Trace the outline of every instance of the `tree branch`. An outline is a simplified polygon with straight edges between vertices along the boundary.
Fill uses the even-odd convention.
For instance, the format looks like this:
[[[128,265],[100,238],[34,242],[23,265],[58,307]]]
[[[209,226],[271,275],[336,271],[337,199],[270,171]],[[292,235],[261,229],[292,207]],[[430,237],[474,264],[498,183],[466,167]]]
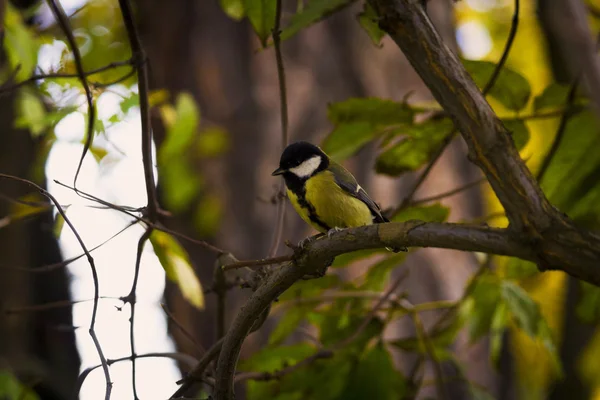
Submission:
[[[586,250],[573,252],[573,244],[561,245],[561,239],[571,242],[572,238],[559,237],[545,241],[541,247],[531,245],[529,240],[520,233],[508,229],[492,228],[485,226],[444,223],[427,223],[420,221],[407,221],[409,222],[379,224],[348,229],[312,242],[305,248],[297,251],[292,262],[286,264],[268,276],[253,294],[236,317],[228,333],[225,337],[218,361],[214,396],[216,400],[229,400],[233,398],[233,384],[235,369],[241,346],[255,321],[271,303],[295,282],[306,275],[311,275],[329,265],[336,256],[356,250],[388,247],[394,248],[412,246],[435,247],[518,257],[527,260],[539,262],[538,248],[543,248],[548,268],[560,269],[600,286],[600,237],[591,236],[586,244],[581,243],[577,245]]]
[[[435,98],[451,117],[468,145],[470,159],[482,169],[505,209],[511,225],[517,229],[539,231],[550,227],[555,212],[520,158],[509,133],[495,114],[456,55],[444,44],[423,10],[416,2],[407,0],[369,0],[379,17],[379,25],[399,46],[413,67],[427,85]]]

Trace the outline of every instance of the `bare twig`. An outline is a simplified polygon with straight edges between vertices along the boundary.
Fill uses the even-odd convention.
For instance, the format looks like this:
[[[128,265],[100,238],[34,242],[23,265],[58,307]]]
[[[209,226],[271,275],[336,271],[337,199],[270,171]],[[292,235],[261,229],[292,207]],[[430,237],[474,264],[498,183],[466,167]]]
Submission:
[[[198,245],[216,254],[223,254],[225,251],[205,241],[199,240],[165,227],[158,223],[150,221],[149,219],[135,215],[133,212],[141,210],[139,209],[131,209],[130,207],[126,207],[113,204],[83,191],[77,190],[78,193],[89,200],[97,202],[107,207],[121,212],[133,218],[138,222],[142,222],[147,225],[162,232],[168,233],[185,240]],[[64,187],[74,190],[74,188],[55,180],[54,182]]]
[[[112,384],[107,362],[95,332],[95,325],[99,299],[99,284],[97,272],[94,260],[87,248],[81,237],[59,203],[53,195],[35,183],[25,179],[5,174],[0,173],[0,178],[14,180],[25,184],[35,189],[41,194],[49,199],[56,207],[58,212],[63,218],[76,238],[79,244],[86,256],[91,269],[94,286],[94,295],[93,308],[91,317],[90,326],[88,331],[93,341],[100,359],[106,381],[105,396],[106,400],[110,399]]]
[[[174,399],[182,396],[191,388],[195,381],[201,380],[205,370],[213,360],[217,358],[222,348],[224,340],[225,339],[221,338],[211,346],[201,359],[196,363],[188,374],[184,378],[176,383],[182,384],[175,393],[169,398]]]
[[[67,266],[73,262],[78,260],[85,256],[85,252],[79,255],[60,262],[50,264],[35,268],[23,267],[4,266],[0,268],[4,268],[19,271],[30,273],[43,273],[53,271],[57,269],[63,268]],[[137,221],[134,221],[126,226],[110,237],[101,243],[94,247],[89,249],[90,253],[98,249],[125,231],[129,228],[137,223]]]
[[[150,109],[148,95],[149,91],[147,58],[141,43],[140,37],[134,22],[133,13],[129,0],[119,0],[122,15],[125,25],[132,53],[132,59],[135,60],[135,64],[138,74],[138,83],[141,123],[142,137],[142,152],[146,190],[148,205],[147,207],[148,217],[151,222],[156,222],[157,215],[159,209],[156,191],[156,184],[154,178],[152,156],[152,135]]]
[[[77,78],[81,76],[77,73],[48,73],[46,74],[36,74],[23,81],[10,85],[3,85],[0,89],[0,94],[10,92],[28,84],[41,80],[50,79],[56,79]],[[115,69],[124,66],[128,66],[132,64],[132,60],[125,60],[123,61],[113,62],[101,67],[88,71],[84,71],[84,76],[88,77],[111,69]],[[107,83],[90,83],[91,85],[97,87],[110,85]]]
[[[498,77],[507,60],[515,38],[518,28],[520,8],[520,0],[514,0],[514,8],[511,22],[511,26],[509,32],[504,48],[503,52],[500,59],[488,81],[482,91],[484,95],[488,94],[495,84]]]
[[[74,188],[77,187],[76,183],[86,154],[91,146],[93,139],[95,116],[96,111],[95,108],[93,95],[89,84],[87,80],[86,73],[83,67],[83,63],[81,54],[67,16],[58,0],[46,0],[55,17],[61,29],[65,35],[73,56],[74,62],[78,77],[84,89],[88,108],[87,131],[83,150],[75,174],[73,184]]]
[[[158,352],[153,353],[139,354],[134,357],[130,356],[114,359],[106,360],[109,366],[113,364],[125,361],[132,361],[133,359],[150,358],[169,358],[186,364],[192,366],[196,363],[196,359],[184,353],[176,353],[168,352],[164,353]],[[79,393],[84,382],[88,375],[102,365],[95,365],[84,370],[79,376],[76,384],[73,398],[79,398]]]
[[[488,180],[484,178],[481,178],[473,182],[468,183],[452,190],[435,195],[423,198],[413,200],[409,205],[411,206],[430,202],[439,200],[450,197],[474,187],[478,186],[482,184]]]
[[[282,0],[277,0],[276,7],[275,22],[272,33],[274,47],[276,59],[279,87],[281,122],[282,146],[282,152],[289,142],[288,127],[288,116],[287,101],[285,73],[283,59],[281,50],[280,23],[282,11]],[[275,256],[279,247],[284,228],[286,204],[280,200],[277,205],[277,221],[272,243],[267,256],[270,258]],[[284,193],[285,185],[282,180],[279,186],[278,193]]]
[[[182,333],[195,347],[198,353],[201,354],[206,353],[206,350],[195,338],[175,317],[168,308],[166,304],[162,303],[161,302],[161,306],[163,310],[168,317],[173,323]]]
[[[93,297],[92,299],[76,300],[65,300],[50,302],[42,304],[23,306],[9,307],[4,309],[4,311],[7,315],[12,314],[34,312],[51,310],[59,308],[65,308],[70,307],[76,304],[87,302],[94,301]],[[99,299],[121,300],[119,298],[113,297],[103,296],[99,296]]]

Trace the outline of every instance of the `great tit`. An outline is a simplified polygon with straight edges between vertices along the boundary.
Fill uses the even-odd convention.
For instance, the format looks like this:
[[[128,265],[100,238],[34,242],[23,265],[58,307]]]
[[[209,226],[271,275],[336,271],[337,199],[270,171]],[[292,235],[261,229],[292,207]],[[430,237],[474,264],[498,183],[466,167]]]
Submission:
[[[282,175],[285,181],[288,196],[293,206],[302,219],[321,233],[330,233],[334,230],[386,222],[390,222],[382,213],[380,208],[357,182],[353,175],[341,165],[333,161],[318,147],[308,142],[301,141],[288,145],[281,156],[279,167],[272,174],[273,176]]]

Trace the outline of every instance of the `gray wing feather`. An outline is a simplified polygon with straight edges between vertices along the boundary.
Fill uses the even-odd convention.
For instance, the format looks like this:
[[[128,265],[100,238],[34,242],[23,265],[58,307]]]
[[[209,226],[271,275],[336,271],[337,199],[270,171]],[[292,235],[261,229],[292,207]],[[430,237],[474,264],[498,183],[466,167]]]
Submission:
[[[390,222],[386,217],[382,215],[380,207],[373,201],[357,182],[353,175],[342,166],[331,161],[329,168],[333,173],[336,183],[344,190],[352,196],[360,200],[368,206],[374,218],[374,222],[378,223],[385,222]]]

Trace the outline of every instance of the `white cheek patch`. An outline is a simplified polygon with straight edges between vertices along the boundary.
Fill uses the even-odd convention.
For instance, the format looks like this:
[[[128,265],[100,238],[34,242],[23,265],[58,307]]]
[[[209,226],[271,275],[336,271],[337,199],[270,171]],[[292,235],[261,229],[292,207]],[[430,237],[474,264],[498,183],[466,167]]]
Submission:
[[[317,169],[321,163],[321,157],[317,155],[310,158],[306,160],[296,167],[288,169],[297,176],[301,178],[305,178],[311,176]]]

